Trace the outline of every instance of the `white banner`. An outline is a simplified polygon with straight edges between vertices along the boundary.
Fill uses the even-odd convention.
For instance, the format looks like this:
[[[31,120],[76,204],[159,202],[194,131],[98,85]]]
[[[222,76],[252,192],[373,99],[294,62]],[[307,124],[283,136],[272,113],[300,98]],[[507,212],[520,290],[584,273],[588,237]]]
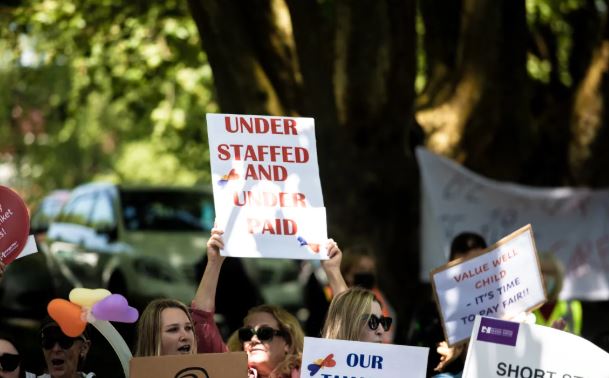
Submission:
[[[487,249],[466,260],[456,260],[431,272],[435,298],[440,307],[446,339],[449,345],[469,339],[476,314],[498,318],[511,318],[522,312],[535,308],[545,302],[544,288],[531,227],[525,226]]]
[[[420,378],[425,378],[429,348],[351,341],[305,337],[300,378],[318,377],[323,378],[350,377],[383,378],[393,378],[397,377]]]
[[[597,190],[564,188],[542,189],[494,181],[472,173],[455,162],[419,148],[417,154],[422,176],[422,205],[421,278],[426,282],[429,278],[428,273],[434,268],[447,262],[450,242],[458,234],[464,231],[478,232],[490,244],[524,224],[531,224],[535,232],[535,240],[539,252],[553,252],[566,268],[566,274],[561,299],[576,298],[590,300],[609,300],[609,190]]]
[[[609,378],[609,354],[587,340],[567,332],[560,331],[552,328],[533,324],[517,323],[477,316],[475,322],[464,367],[463,378],[500,378],[504,377],[531,378]]]
[[[327,237],[326,218],[318,169],[314,124],[313,118],[301,118],[222,114],[207,114],[207,126],[217,227],[224,230],[225,247],[222,251],[222,255],[244,257],[270,257],[300,259],[327,259],[325,248]]]

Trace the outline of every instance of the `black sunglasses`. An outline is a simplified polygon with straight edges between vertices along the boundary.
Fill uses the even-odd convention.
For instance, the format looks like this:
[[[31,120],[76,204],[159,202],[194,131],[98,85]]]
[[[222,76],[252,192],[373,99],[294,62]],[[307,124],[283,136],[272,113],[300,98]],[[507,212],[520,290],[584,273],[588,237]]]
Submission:
[[[384,331],[388,331],[390,329],[392,322],[392,318],[390,317],[381,316],[379,317],[371,313],[368,319],[368,326],[371,330],[376,331],[380,325],[382,326]]]
[[[53,348],[56,343],[63,349],[66,350],[72,347],[72,346],[76,340],[83,340],[83,337],[74,338],[66,336],[67,335],[60,335],[43,336],[41,343],[43,348],[48,350]]]
[[[16,354],[4,353],[4,354],[0,356],[0,372],[4,371],[9,372],[11,372],[15,370],[19,365],[21,361],[21,360],[20,356]]]
[[[284,336],[285,332],[280,330],[276,330],[270,327],[263,326],[256,329],[245,327],[239,329],[238,334],[239,340],[243,343],[251,340],[254,335],[262,342],[268,341],[268,342],[272,341],[274,336]]]

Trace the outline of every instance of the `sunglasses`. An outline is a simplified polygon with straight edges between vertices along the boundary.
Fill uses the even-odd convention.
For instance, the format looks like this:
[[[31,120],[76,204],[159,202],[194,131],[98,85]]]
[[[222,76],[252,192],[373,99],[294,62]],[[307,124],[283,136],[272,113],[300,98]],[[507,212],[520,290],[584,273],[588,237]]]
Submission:
[[[368,326],[371,330],[375,331],[378,329],[379,325],[381,325],[384,331],[388,331],[390,329],[392,322],[392,318],[390,317],[380,316],[380,317],[370,313],[370,317],[368,319]]]
[[[0,372],[4,371],[9,372],[11,372],[15,370],[20,365],[21,359],[19,355],[7,353],[4,353],[4,354],[0,356]]]
[[[41,343],[43,348],[48,350],[53,348],[56,343],[64,350],[71,348],[76,340],[84,340],[82,337],[74,338],[66,336],[62,334],[62,335],[43,336]]]
[[[245,327],[238,329],[238,335],[239,339],[242,343],[250,341],[255,334],[261,342],[271,342],[274,336],[285,336],[285,332],[280,330],[276,330],[270,327],[263,326],[256,329]]]

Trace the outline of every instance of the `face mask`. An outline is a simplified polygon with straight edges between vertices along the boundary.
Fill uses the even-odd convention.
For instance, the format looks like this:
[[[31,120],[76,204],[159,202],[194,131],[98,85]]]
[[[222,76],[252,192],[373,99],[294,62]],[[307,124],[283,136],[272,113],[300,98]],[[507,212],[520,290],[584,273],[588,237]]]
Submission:
[[[362,287],[366,289],[371,289],[374,287],[375,283],[375,278],[374,274],[370,273],[357,273],[355,274],[354,275],[354,285]]]

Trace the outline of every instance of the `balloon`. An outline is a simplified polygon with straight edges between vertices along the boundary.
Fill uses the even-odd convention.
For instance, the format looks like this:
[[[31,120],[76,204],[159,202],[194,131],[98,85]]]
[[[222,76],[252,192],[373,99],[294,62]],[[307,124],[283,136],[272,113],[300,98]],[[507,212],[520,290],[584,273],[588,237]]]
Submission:
[[[92,323],[92,324],[106,339],[110,344],[118,357],[121,363],[124,373],[124,377],[129,377],[129,361],[132,356],[131,352],[124,340],[114,327],[107,321],[101,321],[99,320]]]
[[[76,288],[70,291],[69,297],[70,301],[83,307],[91,308],[94,304],[106,297],[111,296],[111,292],[105,289],[94,289],[80,288]]]
[[[65,335],[72,337],[78,337],[85,331],[86,323],[81,316],[82,310],[80,306],[63,299],[52,299],[47,306],[47,310],[51,318],[55,320]]]
[[[92,305],[91,312],[96,319],[114,321],[126,323],[132,323],[136,321],[139,315],[137,310],[129,305],[126,299],[121,294],[113,294]]]

